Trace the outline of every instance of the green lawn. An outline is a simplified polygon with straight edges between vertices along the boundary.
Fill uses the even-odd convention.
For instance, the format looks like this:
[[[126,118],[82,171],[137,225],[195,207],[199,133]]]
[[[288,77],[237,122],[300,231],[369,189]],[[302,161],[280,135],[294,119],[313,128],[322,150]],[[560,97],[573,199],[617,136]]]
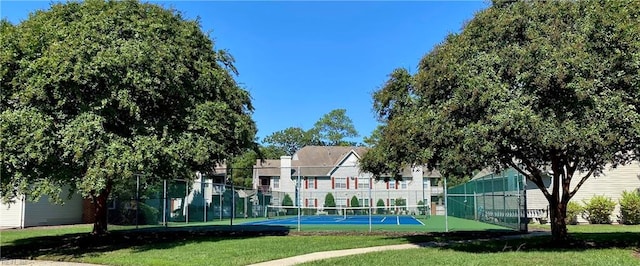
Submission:
[[[431,234],[395,233],[390,232],[369,234],[365,232],[347,231],[336,234],[303,232],[280,236],[244,230],[242,226],[236,226],[232,232],[225,226],[184,227],[167,230],[154,230],[122,231],[131,227],[111,227],[112,232],[108,237],[100,239],[85,235],[92,227],[88,225],[47,229],[0,230],[3,257],[26,258],[83,262],[112,265],[241,265],[321,251],[395,244],[454,240],[471,237],[483,237],[464,232],[448,234],[438,233]],[[373,253],[321,261],[311,264],[336,265],[449,265],[453,264],[468,265],[640,265],[640,258],[633,256],[634,250],[640,248],[640,226],[623,226],[611,225],[599,226],[581,225],[568,228],[579,244],[573,247],[555,248],[550,247],[548,237],[497,241],[476,241],[454,244],[443,247]],[[543,226],[536,227],[540,229],[547,229]]]
[[[640,265],[640,259],[633,256],[631,250],[618,248],[581,251],[566,251],[562,252],[548,251],[506,252],[484,253],[477,253],[458,251],[452,249],[434,248],[427,248],[423,249],[417,249],[381,252],[311,262],[303,265],[568,265],[591,265],[595,266],[606,265]]]
[[[640,225],[629,226],[621,225],[580,225],[567,227],[574,241],[575,247],[550,247],[550,237],[538,237],[530,239],[523,239],[483,242],[483,241],[451,245],[444,247],[379,252],[310,262],[302,265],[422,265],[426,264],[435,265],[640,265]],[[534,229],[550,229],[549,225],[533,225]]]
[[[140,237],[133,234],[127,239],[112,237],[106,238],[104,245],[93,245],[102,240],[86,236],[91,226],[75,226],[56,229],[31,229],[0,231],[3,257],[82,262],[112,265],[243,265],[318,251],[375,246],[392,244],[409,243],[410,239],[399,237],[390,237],[386,235],[370,235],[358,233],[351,233],[347,235],[292,235],[278,236],[254,234],[229,234],[225,232],[221,235],[200,235],[197,227],[193,234],[171,234],[168,239],[162,237],[163,231],[154,233],[155,239],[140,241]],[[110,235],[120,235],[117,228]],[[228,230],[224,226],[221,230]]]

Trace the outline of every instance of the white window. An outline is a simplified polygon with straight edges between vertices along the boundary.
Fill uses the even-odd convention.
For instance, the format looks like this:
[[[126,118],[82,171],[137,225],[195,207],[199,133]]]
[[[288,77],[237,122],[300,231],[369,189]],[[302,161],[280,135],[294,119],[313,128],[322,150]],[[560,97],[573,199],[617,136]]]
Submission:
[[[317,178],[313,177],[312,178],[308,178],[308,187],[307,185],[308,189],[315,189],[315,179]]]
[[[370,182],[368,178],[358,178],[358,189],[368,189],[369,187],[369,182]]]
[[[368,198],[363,198],[359,199],[359,206],[362,207],[369,207],[369,204],[370,202]]]
[[[317,207],[315,203],[316,203],[316,198],[307,198],[307,207]]]
[[[271,201],[271,205],[278,206],[280,205],[280,201],[278,197],[272,197]]]
[[[346,189],[347,187],[347,178],[337,178],[339,177],[335,178],[335,189]]]
[[[396,187],[396,181],[392,180],[390,180],[389,183],[389,189],[395,189]]]
[[[345,198],[337,198],[336,201],[336,207],[347,207],[347,199]]]
[[[279,178],[273,178],[273,188],[279,188]]]
[[[407,181],[401,181],[401,189],[407,189]]]
[[[395,199],[390,199],[390,206],[395,206]]]

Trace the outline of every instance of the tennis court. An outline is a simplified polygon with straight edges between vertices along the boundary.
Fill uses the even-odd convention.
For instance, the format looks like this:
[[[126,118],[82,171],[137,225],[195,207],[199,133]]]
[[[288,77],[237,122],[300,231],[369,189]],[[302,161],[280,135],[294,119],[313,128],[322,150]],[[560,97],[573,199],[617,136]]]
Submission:
[[[421,221],[412,216],[384,215],[373,215],[370,217],[366,215],[358,216],[326,215],[306,215],[304,216],[300,216],[299,223],[305,225],[367,225],[370,223],[373,225],[424,225]],[[245,225],[294,225],[298,224],[298,216],[286,216],[281,218],[274,218],[262,221],[243,223]]]

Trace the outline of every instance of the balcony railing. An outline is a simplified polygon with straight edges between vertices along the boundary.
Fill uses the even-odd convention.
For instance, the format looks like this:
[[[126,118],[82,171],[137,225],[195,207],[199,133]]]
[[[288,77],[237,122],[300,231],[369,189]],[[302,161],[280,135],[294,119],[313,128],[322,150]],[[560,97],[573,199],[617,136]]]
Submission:
[[[439,194],[443,194],[444,192],[444,191],[443,187],[431,187],[430,190],[432,195]]]
[[[262,186],[258,186],[259,191],[265,194],[271,193],[271,189],[269,185],[260,185]]]

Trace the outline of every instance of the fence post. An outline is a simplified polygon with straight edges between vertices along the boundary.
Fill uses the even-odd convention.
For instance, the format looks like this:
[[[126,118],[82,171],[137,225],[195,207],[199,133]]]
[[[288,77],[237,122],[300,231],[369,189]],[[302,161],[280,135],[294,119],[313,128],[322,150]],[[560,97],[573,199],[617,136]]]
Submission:
[[[449,232],[448,223],[448,205],[447,184],[447,180],[445,175],[444,177],[444,197],[445,221],[445,232]]]
[[[163,180],[163,221],[163,226],[166,227],[167,227],[167,210],[166,212],[167,206],[167,179]]]
[[[188,188],[189,183],[188,180],[185,180],[185,191],[184,204],[185,208],[184,213],[185,211],[185,223],[189,224],[188,223],[189,219],[189,205],[188,207],[189,201],[188,203],[189,187]]]
[[[231,177],[231,220],[229,223],[229,225],[233,226],[233,218],[236,214],[236,196],[235,189],[233,185],[233,168],[229,168],[229,174]]]
[[[477,195],[475,190],[474,193],[474,216],[476,221],[480,220],[478,218],[477,208],[478,210],[477,205]]]
[[[139,200],[139,177],[140,173],[136,174],[136,229],[138,229],[139,221],[139,207],[140,209]]]

